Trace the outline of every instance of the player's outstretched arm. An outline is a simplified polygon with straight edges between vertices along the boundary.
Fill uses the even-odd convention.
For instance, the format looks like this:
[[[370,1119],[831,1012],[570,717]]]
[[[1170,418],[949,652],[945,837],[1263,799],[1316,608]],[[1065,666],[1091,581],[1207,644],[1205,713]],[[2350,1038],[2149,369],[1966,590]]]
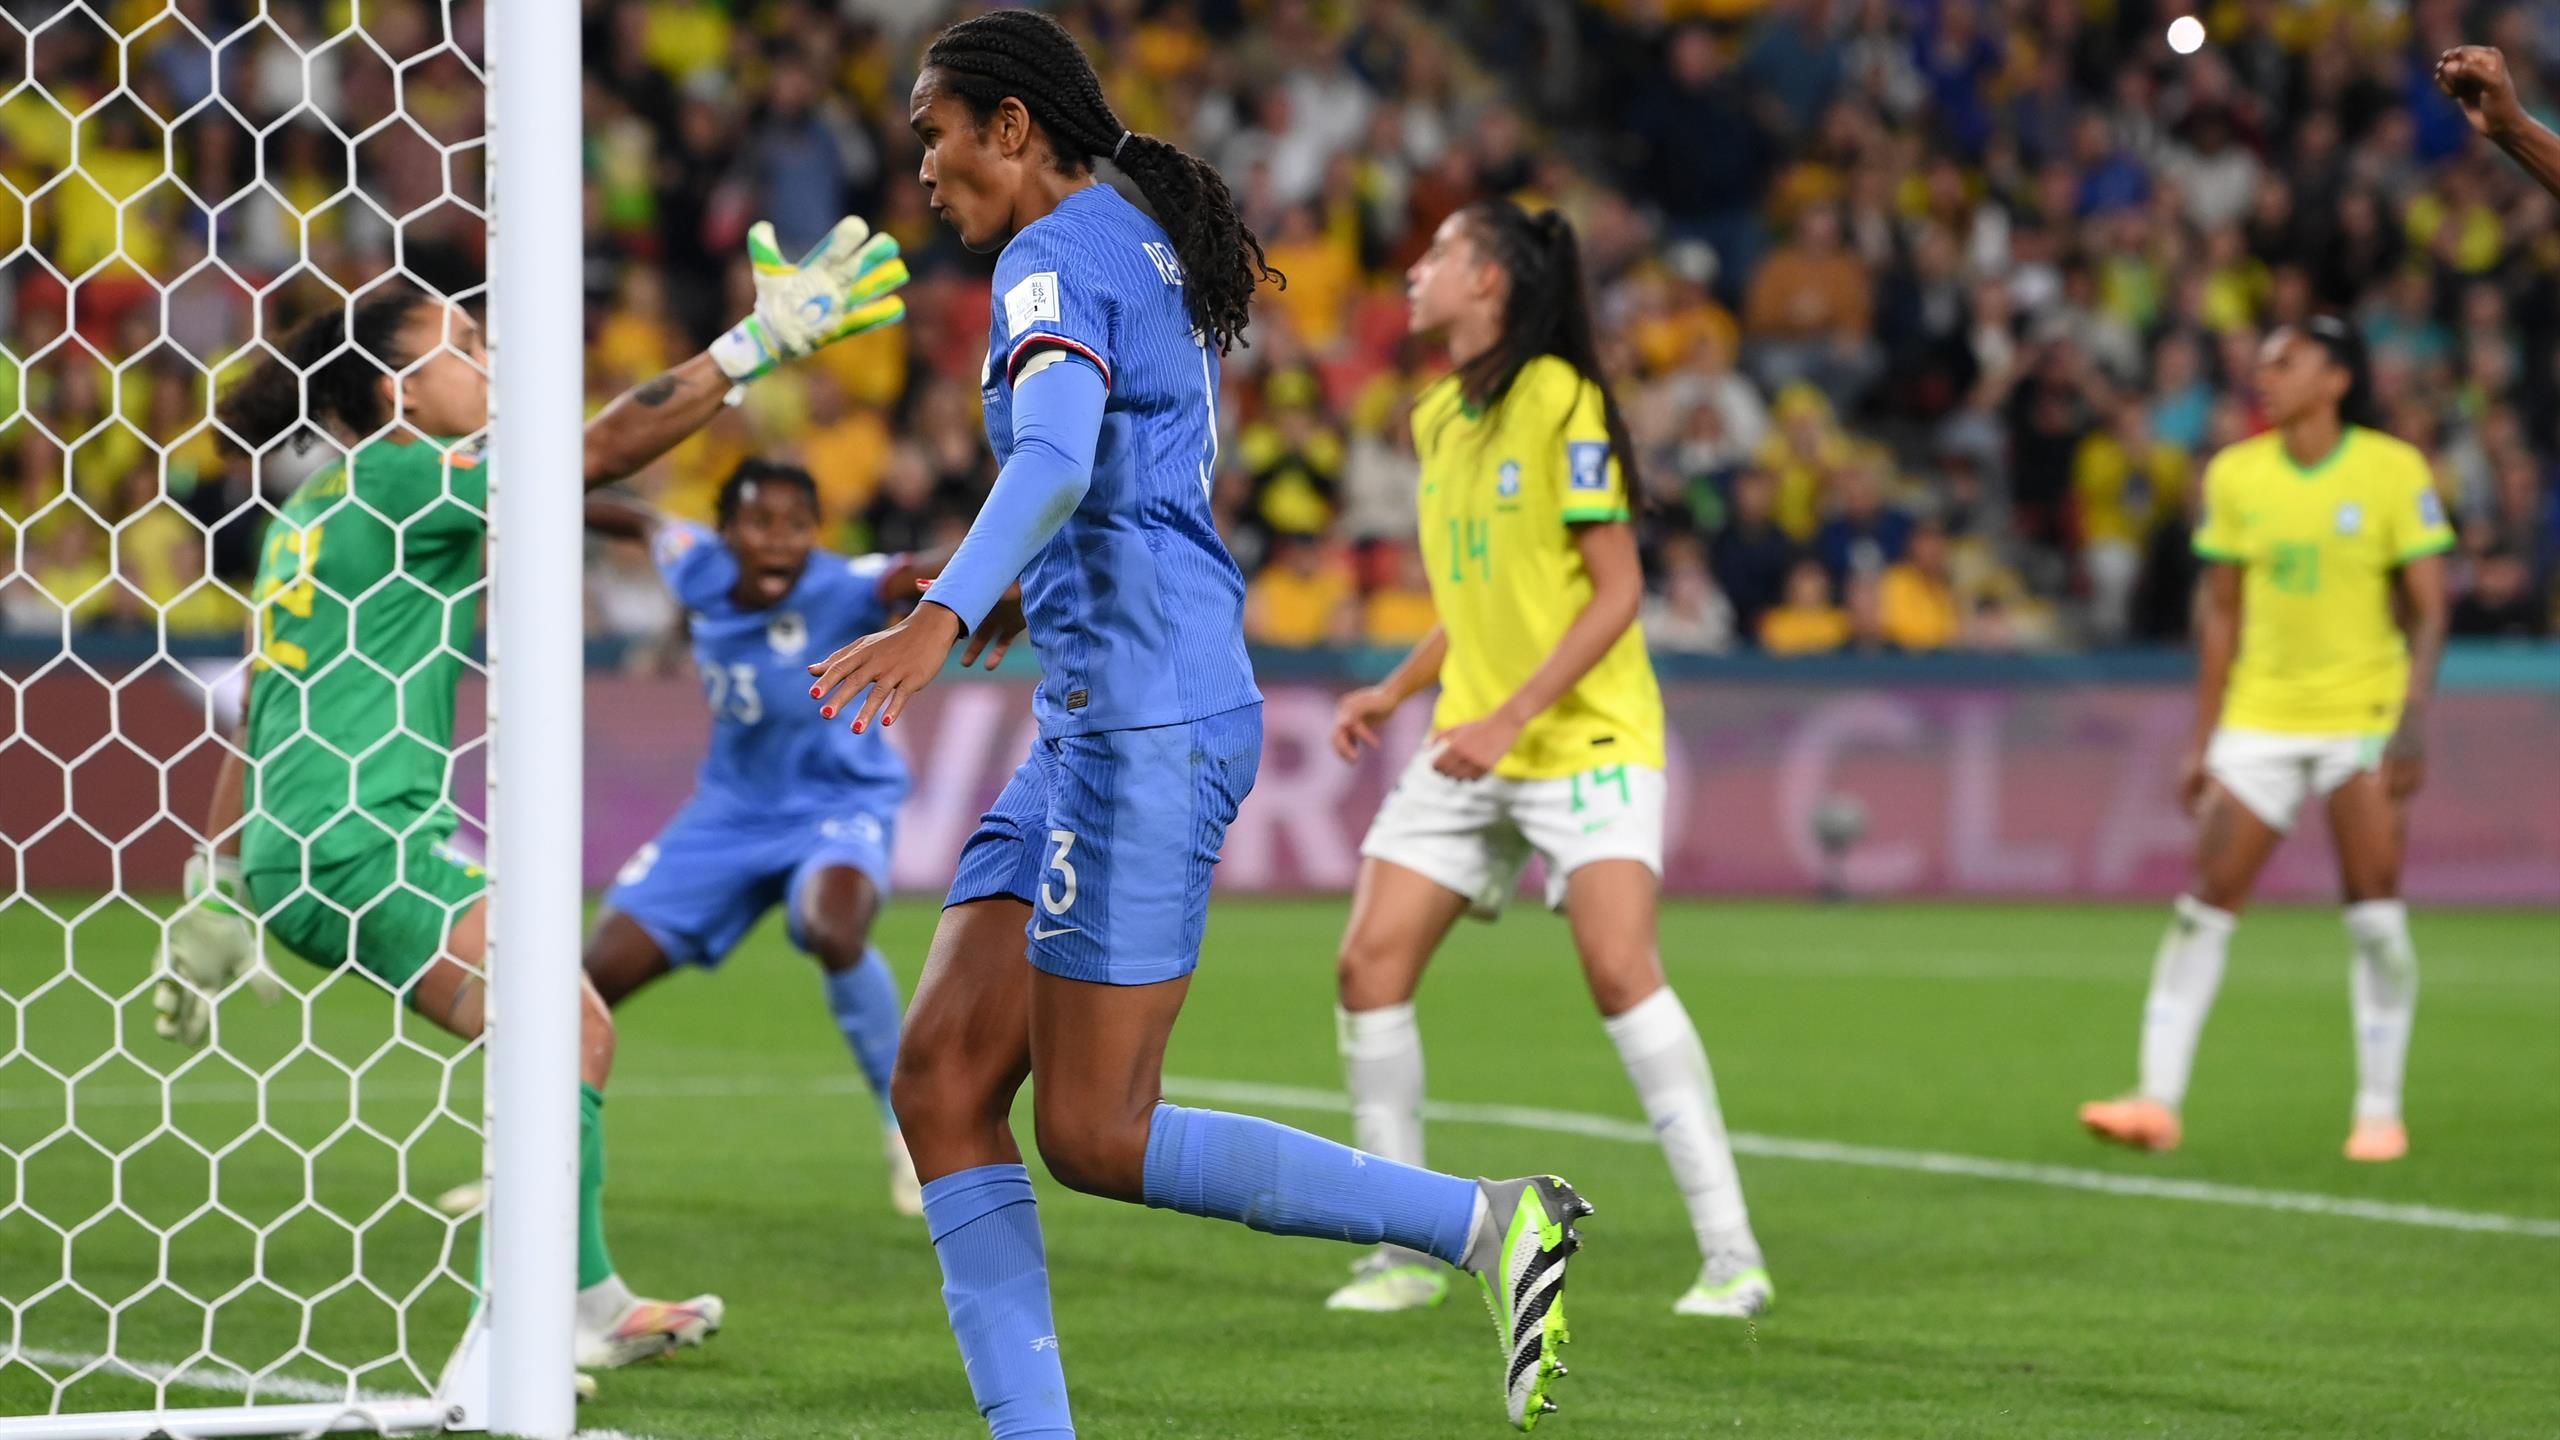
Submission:
[[[590,490],[633,474],[709,422],[735,387],[851,336],[901,321],[905,303],[895,292],[909,277],[894,237],[872,233],[864,220],[849,215],[796,264],[782,260],[769,222],[759,222],[747,236],[756,294],[755,309],[698,356],[618,396],[586,427],[585,482]]]
[[[2502,52],[2492,46],[2460,46],[2446,52],[2437,63],[2434,76],[2440,89],[2457,103],[2474,130],[2495,143],[2549,191],[2560,196],[2560,137],[2536,120],[2522,106]]]
[[[1631,522],[1621,520],[1575,526],[1574,539],[1594,589],[1590,600],[1568,626],[1547,658],[1494,714],[1446,732],[1433,768],[1454,778],[1472,780],[1492,772],[1530,722],[1554,704],[1600,661],[1636,620],[1642,599],[1641,563]]]
[[[960,637],[982,629],[1035,557],[1088,493],[1107,395],[1103,374],[1087,361],[1050,348],[1028,362],[1014,382],[1013,448],[969,531],[914,613],[898,624],[846,646],[809,670],[815,680],[811,692],[828,719],[862,696],[850,728],[860,733],[876,717],[892,725],[908,699],[931,683]]]
[[[587,531],[607,538],[647,542],[654,538],[664,518],[655,508],[623,496],[597,493],[586,496],[584,508],[584,524]]]

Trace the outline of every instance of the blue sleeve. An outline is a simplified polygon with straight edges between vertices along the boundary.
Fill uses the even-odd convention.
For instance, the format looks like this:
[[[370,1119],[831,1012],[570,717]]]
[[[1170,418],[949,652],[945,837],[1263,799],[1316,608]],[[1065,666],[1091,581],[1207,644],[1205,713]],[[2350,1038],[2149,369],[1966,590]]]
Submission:
[[[695,523],[667,519],[659,525],[651,550],[662,578],[676,599],[690,608],[700,608],[733,589],[738,581],[738,566],[715,531]]]
[[[1061,232],[1037,223],[1017,236],[999,259],[994,281],[995,308],[1005,326],[1001,379],[1009,385],[1027,360],[1046,345],[1080,355],[1094,366],[1106,391],[1114,384],[1116,301],[1091,254],[1077,264]]]
[[[848,641],[879,629],[887,617],[888,606],[879,589],[884,577],[899,563],[901,556],[883,553],[844,558],[823,551],[813,555],[810,564],[838,567],[829,589],[823,625],[832,633],[843,633]]]
[[[1013,448],[968,534],[924,597],[954,612],[973,631],[1077,507],[1088,489],[1108,392],[1098,369],[1072,358],[1048,365],[1026,380],[1013,394]]]

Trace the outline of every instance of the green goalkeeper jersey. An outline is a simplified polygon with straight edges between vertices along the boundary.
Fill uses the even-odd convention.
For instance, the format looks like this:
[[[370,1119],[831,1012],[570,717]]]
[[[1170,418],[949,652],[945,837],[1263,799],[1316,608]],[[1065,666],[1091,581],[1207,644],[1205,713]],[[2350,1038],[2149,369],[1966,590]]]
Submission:
[[[249,822],[242,836],[244,871],[317,869],[359,855],[404,835],[449,831],[448,793],[457,687],[476,620],[487,524],[489,472],[479,453],[443,442],[375,440],[313,475],[285,503],[265,538],[253,595],[257,653],[247,728]]]

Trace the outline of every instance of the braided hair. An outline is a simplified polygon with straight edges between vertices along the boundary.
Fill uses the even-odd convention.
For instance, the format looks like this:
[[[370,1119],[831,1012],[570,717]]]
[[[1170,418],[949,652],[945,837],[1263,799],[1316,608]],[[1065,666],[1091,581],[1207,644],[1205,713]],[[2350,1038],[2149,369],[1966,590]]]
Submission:
[[[749,457],[740,462],[719,488],[715,504],[716,528],[725,531],[730,527],[750,492],[769,486],[798,491],[805,497],[813,513],[819,508],[817,488],[811,473],[800,467]]]
[[[1480,411],[1497,406],[1528,362],[1547,354],[1563,360],[1600,391],[1608,438],[1632,496],[1641,496],[1636,450],[1599,358],[1576,234],[1567,218],[1552,209],[1533,216],[1511,199],[1477,201],[1460,213],[1480,253],[1502,268],[1510,280],[1497,339],[1491,347],[1460,365],[1457,372],[1465,400]]]
[[[1285,277],[1267,263],[1260,240],[1243,224],[1226,183],[1211,165],[1161,138],[1126,131],[1112,110],[1094,69],[1071,34],[1053,18],[1033,11],[1007,8],[975,16],[946,28],[927,48],[924,65],[941,73],[941,85],[964,100],[982,127],[1007,96],[1018,99],[1047,135],[1061,173],[1085,174],[1099,157],[1110,157],[1133,182],[1166,230],[1184,272],[1184,294],[1193,324],[1224,353],[1243,341],[1253,290],[1264,279],[1285,286]]]
[[[392,420],[379,382],[417,358],[401,351],[397,336],[417,308],[431,301],[419,291],[396,284],[381,287],[357,302],[328,305],[296,323],[248,373],[225,389],[215,416],[245,450],[256,454],[305,423],[325,427],[333,422],[349,434],[370,437]]]

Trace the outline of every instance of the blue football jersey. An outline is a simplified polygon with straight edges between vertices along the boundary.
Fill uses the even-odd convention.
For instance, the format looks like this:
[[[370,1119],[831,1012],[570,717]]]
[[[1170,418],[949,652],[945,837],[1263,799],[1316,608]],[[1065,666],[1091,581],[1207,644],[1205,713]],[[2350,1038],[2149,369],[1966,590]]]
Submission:
[[[740,608],[733,598],[739,567],[715,532],[697,525],[669,521],[660,528],[653,550],[661,575],[688,615],[694,655],[713,716],[711,744],[699,771],[699,791],[770,811],[859,808],[893,810],[911,783],[905,762],[878,732],[854,735],[845,723],[825,719],[809,697],[809,664],[886,623],[886,609],[877,587],[894,560],[884,554],[849,559],[821,550],[812,552],[800,579],[781,601],[766,608]]]
[[[1045,347],[1080,355],[1101,371],[1108,393],[1089,491],[1021,577],[1028,632],[1045,672],[1034,706],[1044,736],[1177,724],[1259,702],[1242,634],[1244,579],[1214,526],[1209,493],[1216,470],[1219,355],[1194,329],[1185,305],[1182,272],[1165,231],[1108,186],[1093,185],[1069,194],[1054,211],[1015,234],[998,260],[983,392],[986,433],[1000,466],[1012,450],[1013,382],[1021,366]]]

